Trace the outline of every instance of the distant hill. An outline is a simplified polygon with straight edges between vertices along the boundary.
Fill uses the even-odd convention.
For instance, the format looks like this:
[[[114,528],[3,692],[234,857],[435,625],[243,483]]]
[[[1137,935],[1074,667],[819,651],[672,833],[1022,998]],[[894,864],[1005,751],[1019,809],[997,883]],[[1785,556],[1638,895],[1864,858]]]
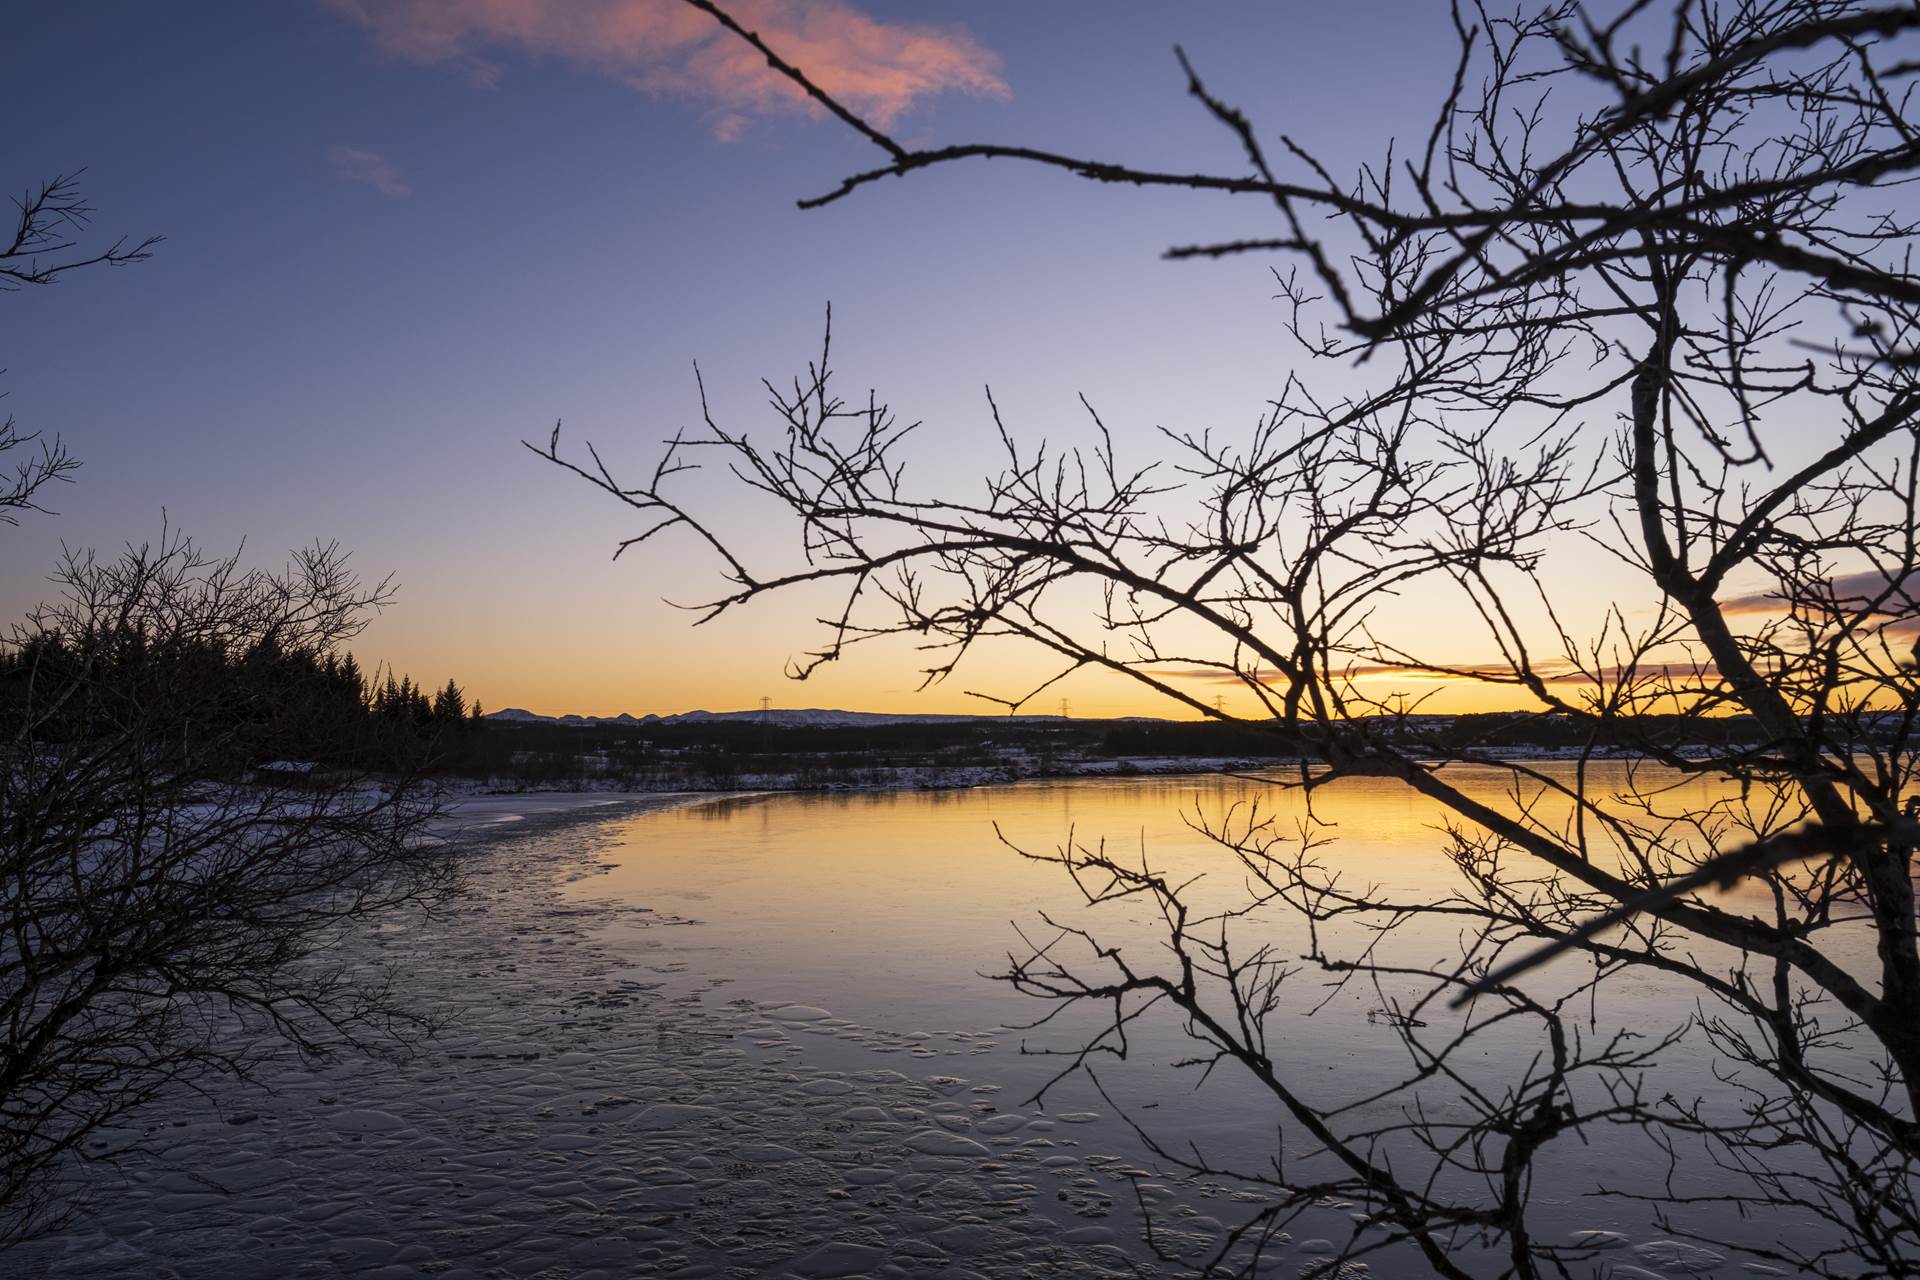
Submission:
[[[799,727],[863,727],[883,725],[957,723],[989,721],[1037,724],[1069,722],[1066,717],[1055,715],[953,714],[915,713],[897,714],[818,709],[717,712],[698,710],[666,716],[649,715],[638,717],[625,713],[615,716],[543,716],[515,707],[490,713],[486,719],[510,722],[585,726],[658,724],[662,725],[731,722]]]

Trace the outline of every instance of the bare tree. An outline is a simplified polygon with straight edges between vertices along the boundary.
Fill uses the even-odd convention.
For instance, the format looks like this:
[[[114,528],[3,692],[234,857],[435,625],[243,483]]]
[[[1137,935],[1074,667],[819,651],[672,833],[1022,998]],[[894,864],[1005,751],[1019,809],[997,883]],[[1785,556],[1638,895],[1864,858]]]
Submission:
[[[130,244],[124,237],[99,250],[83,248],[80,243],[96,211],[83,200],[78,185],[81,170],[51,179],[15,198],[16,220],[10,240],[0,245],[0,293],[51,284],[70,272],[96,266],[124,265],[146,260],[162,238],[154,235]],[[35,498],[51,483],[69,481],[80,463],[57,438],[44,441],[38,433],[23,432],[10,414],[0,425],[0,456],[22,448],[25,457],[0,472],[0,523],[16,525],[22,512],[42,510]]]
[[[15,630],[0,652],[0,1027],[0,1244],[35,1234],[80,1207],[61,1190],[63,1165],[76,1157],[113,1159],[129,1150],[128,1114],[165,1092],[240,1073],[289,1044],[307,1056],[404,1041],[423,1021],[396,1002],[384,976],[331,953],[342,933],[371,912],[435,903],[453,886],[449,849],[422,836],[435,800],[410,778],[289,763],[288,692],[274,676],[288,655],[325,655],[356,633],[390,588],[361,584],[332,546],[299,553],[282,573],[243,568],[236,557],[207,557],[177,533],[109,560],[74,554],[56,574],[63,594]]]
[[[41,492],[50,483],[70,481],[80,462],[58,438],[42,440],[39,433],[20,431],[16,420],[10,414],[0,425],[0,455],[24,448],[29,453],[0,478],[0,523],[17,526],[21,512],[44,511],[37,500]]]
[[[638,511],[646,524],[622,548],[686,532],[716,555],[728,583],[702,621],[777,591],[839,589],[820,643],[792,665],[799,678],[877,637],[915,637],[937,683],[983,646],[1015,639],[1057,656],[1058,672],[1113,671],[1198,716],[1230,718],[1194,677],[1235,682],[1259,719],[1310,744],[1316,762],[1270,784],[1305,794],[1306,818],[1285,824],[1262,807],[1196,819],[1249,886],[1244,901],[1212,905],[1145,862],[1072,840],[1050,853],[1092,903],[1147,902],[1164,925],[1164,949],[1151,962],[1067,921],[1009,960],[1008,980],[1054,1006],[1104,1008],[1104,1029],[1068,1056],[1069,1070],[1127,1054],[1129,1029],[1152,1011],[1170,1012],[1199,1042],[1198,1067],[1244,1071],[1304,1144],[1301,1158],[1227,1171],[1142,1129],[1167,1163],[1236,1176],[1267,1197],[1209,1264],[1251,1269],[1274,1234],[1327,1195],[1353,1202],[1356,1222],[1336,1261],[1412,1248],[1441,1276],[1558,1276],[1593,1255],[1591,1243],[1540,1233],[1534,1190],[1552,1156],[1607,1128],[1640,1133],[1689,1177],[1593,1192],[1644,1200],[1661,1226],[1803,1274],[1920,1276],[1920,970],[1911,859],[1920,835],[1914,756],[1920,648],[1920,289],[1911,270],[1920,8],[1839,0],[1634,0],[1611,8],[1548,0],[1505,14],[1456,3],[1457,62],[1445,97],[1406,147],[1345,177],[1284,135],[1274,145],[1180,58],[1189,92],[1245,156],[1231,173],[1169,172],[1000,144],[911,148],[856,116],[709,0],[693,0],[882,152],[884,161],[803,206],[827,205],[884,178],[979,157],[1019,158],[1098,182],[1251,198],[1271,225],[1241,239],[1174,248],[1171,256],[1268,255],[1301,359],[1250,438],[1166,430],[1163,457],[1129,468],[1091,406],[1090,449],[1022,446],[988,401],[1006,461],[978,497],[932,494],[907,483],[909,425],[872,395],[849,403],[830,390],[829,350],[771,397],[777,431],[766,443],[705,413],[637,484],[550,438],[535,450]],[[1397,780],[1450,816],[1443,844],[1461,887],[1438,901],[1348,882],[1311,802],[1354,775]],[[1377,993],[1380,1034],[1409,1064],[1399,1083],[1361,1098],[1289,1073],[1279,1057],[1302,967]],[[1526,718],[1570,728],[1588,744],[1569,769],[1491,759],[1379,684],[1381,675],[1502,686]],[[765,564],[734,536],[737,507],[703,507],[679,480],[711,457],[793,528],[794,558]],[[1634,974],[1692,991],[1702,1012],[1671,1029],[1628,1028],[1613,994]],[[1594,609],[1564,571],[1604,555],[1632,571],[1639,594]],[[1484,653],[1435,652],[1409,600],[1479,619]],[[1696,1047],[1715,1064],[1696,1102],[1647,1082]],[[1316,393],[1314,370],[1335,361],[1367,387],[1338,399]],[[1602,747],[1632,750],[1628,782],[1597,782],[1589,766]],[[1439,931],[1457,945],[1442,959],[1398,941]],[[1517,1037],[1538,1052],[1493,1061],[1484,1050]],[[1501,770],[1505,788],[1471,786],[1467,765]],[[1011,710],[1041,690],[995,695]],[[1709,800],[1679,784],[1722,783]]]
[[[13,291],[26,287],[51,284],[71,272],[97,266],[125,265],[146,260],[163,238],[156,235],[131,243],[123,236],[101,249],[82,248],[81,242],[96,212],[80,194],[79,181],[84,169],[54,177],[14,199],[16,210],[15,226],[10,240],[0,247],[0,290]]]

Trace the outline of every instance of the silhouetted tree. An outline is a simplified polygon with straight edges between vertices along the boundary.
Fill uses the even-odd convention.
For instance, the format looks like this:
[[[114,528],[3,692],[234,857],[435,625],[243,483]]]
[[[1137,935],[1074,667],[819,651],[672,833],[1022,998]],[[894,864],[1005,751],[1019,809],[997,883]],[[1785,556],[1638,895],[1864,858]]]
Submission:
[[[404,706],[401,687],[390,669],[384,683],[374,699],[373,708],[377,715],[390,719],[399,720]]]
[[[642,515],[631,545],[680,529],[717,554],[728,584],[703,617],[800,585],[845,590],[797,677],[879,636],[911,636],[931,654],[926,681],[946,679],[981,641],[1025,640],[1070,671],[1113,671],[1202,717],[1231,718],[1190,675],[1236,682],[1259,715],[1325,762],[1280,785],[1314,796],[1349,776],[1395,779],[1451,815],[1441,844],[1462,878],[1453,896],[1406,897],[1342,879],[1315,813],[1287,828],[1262,808],[1209,817],[1205,829],[1249,888],[1245,900],[1206,909],[1146,861],[1073,840],[1050,854],[1094,904],[1139,904],[1166,924],[1157,956],[1116,948],[1070,921],[1010,960],[1007,979],[1045,1002],[1104,1009],[1103,1030],[1067,1057],[1069,1070],[1128,1051],[1127,1029],[1152,1010],[1171,1010],[1196,1039],[1199,1067],[1243,1071],[1311,1150],[1261,1169],[1216,1170],[1204,1153],[1145,1134],[1163,1162],[1240,1179],[1267,1203],[1226,1237],[1212,1265],[1252,1271],[1273,1235],[1329,1196],[1352,1202],[1353,1228],[1328,1265],[1409,1247],[1446,1277],[1567,1275],[1594,1250],[1536,1230],[1535,1177],[1599,1130],[1639,1129],[1680,1171],[1665,1184],[1597,1187],[1648,1204],[1665,1226],[1801,1275],[1920,1275],[1920,963],[1913,883],[1920,564],[1920,287],[1910,269],[1920,138],[1912,97],[1920,7],[1834,0],[1527,4],[1508,14],[1461,2],[1452,85],[1409,146],[1343,177],[1288,138],[1274,147],[1181,58],[1189,92],[1242,154],[1228,172],[1155,170],[1006,144],[909,146],[854,114],[709,0],[693,0],[883,153],[879,164],[804,205],[827,205],[884,178],[983,156],[1023,160],[1099,182],[1251,197],[1275,228],[1170,251],[1176,257],[1270,254],[1299,359],[1250,437],[1168,431],[1165,460],[1127,468],[1097,416],[1088,453],[1020,446],[988,400],[1005,461],[982,495],[945,498],[907,483],[907,426],[875,398],[835,396],[827,357],[772,394],[777,423],[766,443],[704,415],[638,483],[561,453],[558,428],[539,451]],[[1474,745],[1434,733],[1368,678],[1379,673],[1487,683],[1644,758],[1624,787],[1508,761],[1504,803],[1461,780]],[[1372,986],[1385,1014],[1376,1030],[1409,1064],[1404,1080],[1368,1097],[1280,1065],[1298,954],[1332,984]],[[1591,611],[1555,566],[1574,542],[1617,558],[1646,594]],[[1681,1028],[1635,1026],[1615,997],[1634,975],[1692,987],[1704,1012]],[[1438,652],[1407,597],[1480,620],[1487,658]],[[763,537],[735,537],[742,496],[791,517],[793,557],[769,562]],[[1711,1051],[1699,1097],[1644,1088],[1682,1040]],[[1699,752],[1668,729],[1732,714],[1757,733]],[[712,456],[745,486],[710,508],[678,478]],[[1673,783],[1720,779],[1725,797],[1694,804]],[[1315,367],[1332,361],[1351,392],[1315,391]],[[1457,940],[1437,961],[1419,926]],[[1736,882],[1760,893],[1735,902],[1709,891]],[[1489,1053],[1524,1033],[1537,1053]],[[999,700],[1016,709],[1053,681]]]
[[[77,172],[56,177],[14,199],[16,216],[11,238],[0,242],[0,293],[51,284],[73,271],[101,265],[123,265],[147,259],[162,237],[152,236],[131,245],[123,238],[99,250],[82,249],[80,243],[95,211],[80,197]],[[21,431],[11,414],[0,425],[0,456],[23,450],[28,454],[22,461],[0,464],[0,523],[15,525],[22,512],[42,510],[36,499],[50,483],[69,480],[79,464],[57,437],[47,441],[35,433]]]
[[[335,684],[339,696],[359,710],[369,709],[369,692],[368,683],[353,654],[349,651],[339,659],[336,666]]]
[[[452,678],[434,697],[432,705],[432,719],[439,724],[458,726],[466,715],[465,697]]]
[[[0,1243],[32,1234],[77,1208],[55,1195],[61,1162],[85,1154],[87,1139],[165,1091],[238,1072],[289,1042],[306,1055],[407,1035],[421,1020],[396,1002],[381,973],[338,958],[333,943],[362,916],[439,899],[453,887],[453,863],[444,843],[420,839],[436,809],[433,794],[408,775],[300,767],[314,741],[318,679],[336,650],[390,594],[386,585],[363,587],[331,546],[302,551],[281,574],[243,569],[234,558],[207,558],[177,534],[109,560],[71,554],[55,576],[62,593],[0,643],[0,1148]]]

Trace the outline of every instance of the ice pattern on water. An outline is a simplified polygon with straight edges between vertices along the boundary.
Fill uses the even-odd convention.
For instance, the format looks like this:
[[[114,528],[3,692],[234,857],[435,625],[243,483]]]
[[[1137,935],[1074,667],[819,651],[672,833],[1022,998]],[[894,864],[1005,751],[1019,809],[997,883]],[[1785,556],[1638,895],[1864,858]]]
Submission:
[[[1166,1273],[1144,1245],[1136,1204],[1154,1205],[1156,1244],[1168,1255],[1197,1262],[1216,1251],[1227,1229],[1206,1200],[1236,1200],[1231,1189],[1153,1174],[1089,1144],[1112,1140],[1093,1111],[1050,1116],[1001,1100],[996,1084],[960,1075],[892,1069],[920,1058],[973,1055],[993,1047],[987,1032],[894,1031],[858,1026],[822,1008],[719,998],[724,976],[689,975],[603,928],[614,918],[671,928],[676,918],[562,902],[556,888],[594,865],[597,829],[545,819],[510,825],[478,851],[471,896],[440,918],[358,937],[366,963],[389,962],[446,1027],[406,1061],[278,1062],[264,1090],[226,1085],[210,1099],[180,1099],[112,1142],[140,1138],[152,1153],[74,1175],[87,1207],[67,1233],[19,1250],[7,1273],[36,1277],[437,1277],[443,1280],[519,1277],[946,1276],[959,1280],[1039,1275],[1141,1277]],[[1259,1273],[1353,1280],[1369,1272],[1276,1234],[1260,1253]],[[806,1065],[807,1038],[818,1033],[853,1041],[885,1066],[843,1072]],[[1693,1270],[1703,1258],[1642,1247],[1641,1268]],[[1347,1220],[1329,1206],[1324,1231]]]

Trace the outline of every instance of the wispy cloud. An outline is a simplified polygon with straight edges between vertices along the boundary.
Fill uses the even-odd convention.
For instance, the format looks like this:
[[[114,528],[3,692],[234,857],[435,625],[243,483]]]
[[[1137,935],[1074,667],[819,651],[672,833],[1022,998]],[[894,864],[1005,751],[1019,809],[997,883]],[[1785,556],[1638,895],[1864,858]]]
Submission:
[[[377,152],[335,144],[328,149],[328,158],[337,175],[347,181],[369,186],[383,195],[396,198],[411,195],[411,188],[398,166]]]
[[[1427,683],[1517,683],[1513,666],[1494,663],[1462,663],[1443,670],[1424,670],[1392,665],[1352,665],[1336,669],[1335,676],[1356,680],[1383,680]],[[1701,680],[1715,678],[1715,667],[1709,662],[1645,662],[1630,669],[1616,666],[1603,669],[1600,676],[1610,682],[1631,679]],[[1158,674],[1172,679],[1231,685],[1245,685],[1249,677],[1263,685],[1279,685],[1283,680],[1278,672],[1263,668],[1243,675],[1216,668],[1193,667],[1162,669]],[[1594,675],[1561,663],[1536,667],[1535,674],[1546,685],[1592,685]]]
[[[1336,674],[1353,679],[1387,678],[1432,681],[1476,680],[1488,677],[1512,677],[1511,667],[1486,664],[1464,664],[1448,671],[1414,671],[1403,667],[1356,665],[1339,668]],[[1249,680],[1264,685],[1278,685],[1285,679],[1278,671],[1262,668],[1243,673],[1210,667],[1184,667],[1160,670],[1159,674],[1172,679],[1231,685],[1245,685]]]
[[[815,113],[817,106],[749,46],[679,0],[323,0],[369,30],[379,48],[410,61],[461,66],[477,84],[490,85],[501,74],[495,56],[508,51],[560,58],[620,80],[643,92],[700,102],[712,111],[712,129],[724,142],[738,139],[754,117]],[[1002,98],[1009,96],[996,55],[962,32],[923,25],[876,21],[840,0],[730,0],[729,12],[828,92],[885,128],[922,97],[952,91]]]
[[[1834,576],[1826,585],[1830,594],[1827,598],[1840,609],[1854,611],[1862,609],[1894,588],[1894,594],[1883,603],[1883,612],[1906,613],[1912,609],[1915,598],[1920,596],[1920,572],[1902,574],[1898,578],[1876,570]],[[1784,615],[1787,611],[1784,599],[1777,593],[1762,592],[1729,599],[1722,604],[1723,611],[1730,614]]]

